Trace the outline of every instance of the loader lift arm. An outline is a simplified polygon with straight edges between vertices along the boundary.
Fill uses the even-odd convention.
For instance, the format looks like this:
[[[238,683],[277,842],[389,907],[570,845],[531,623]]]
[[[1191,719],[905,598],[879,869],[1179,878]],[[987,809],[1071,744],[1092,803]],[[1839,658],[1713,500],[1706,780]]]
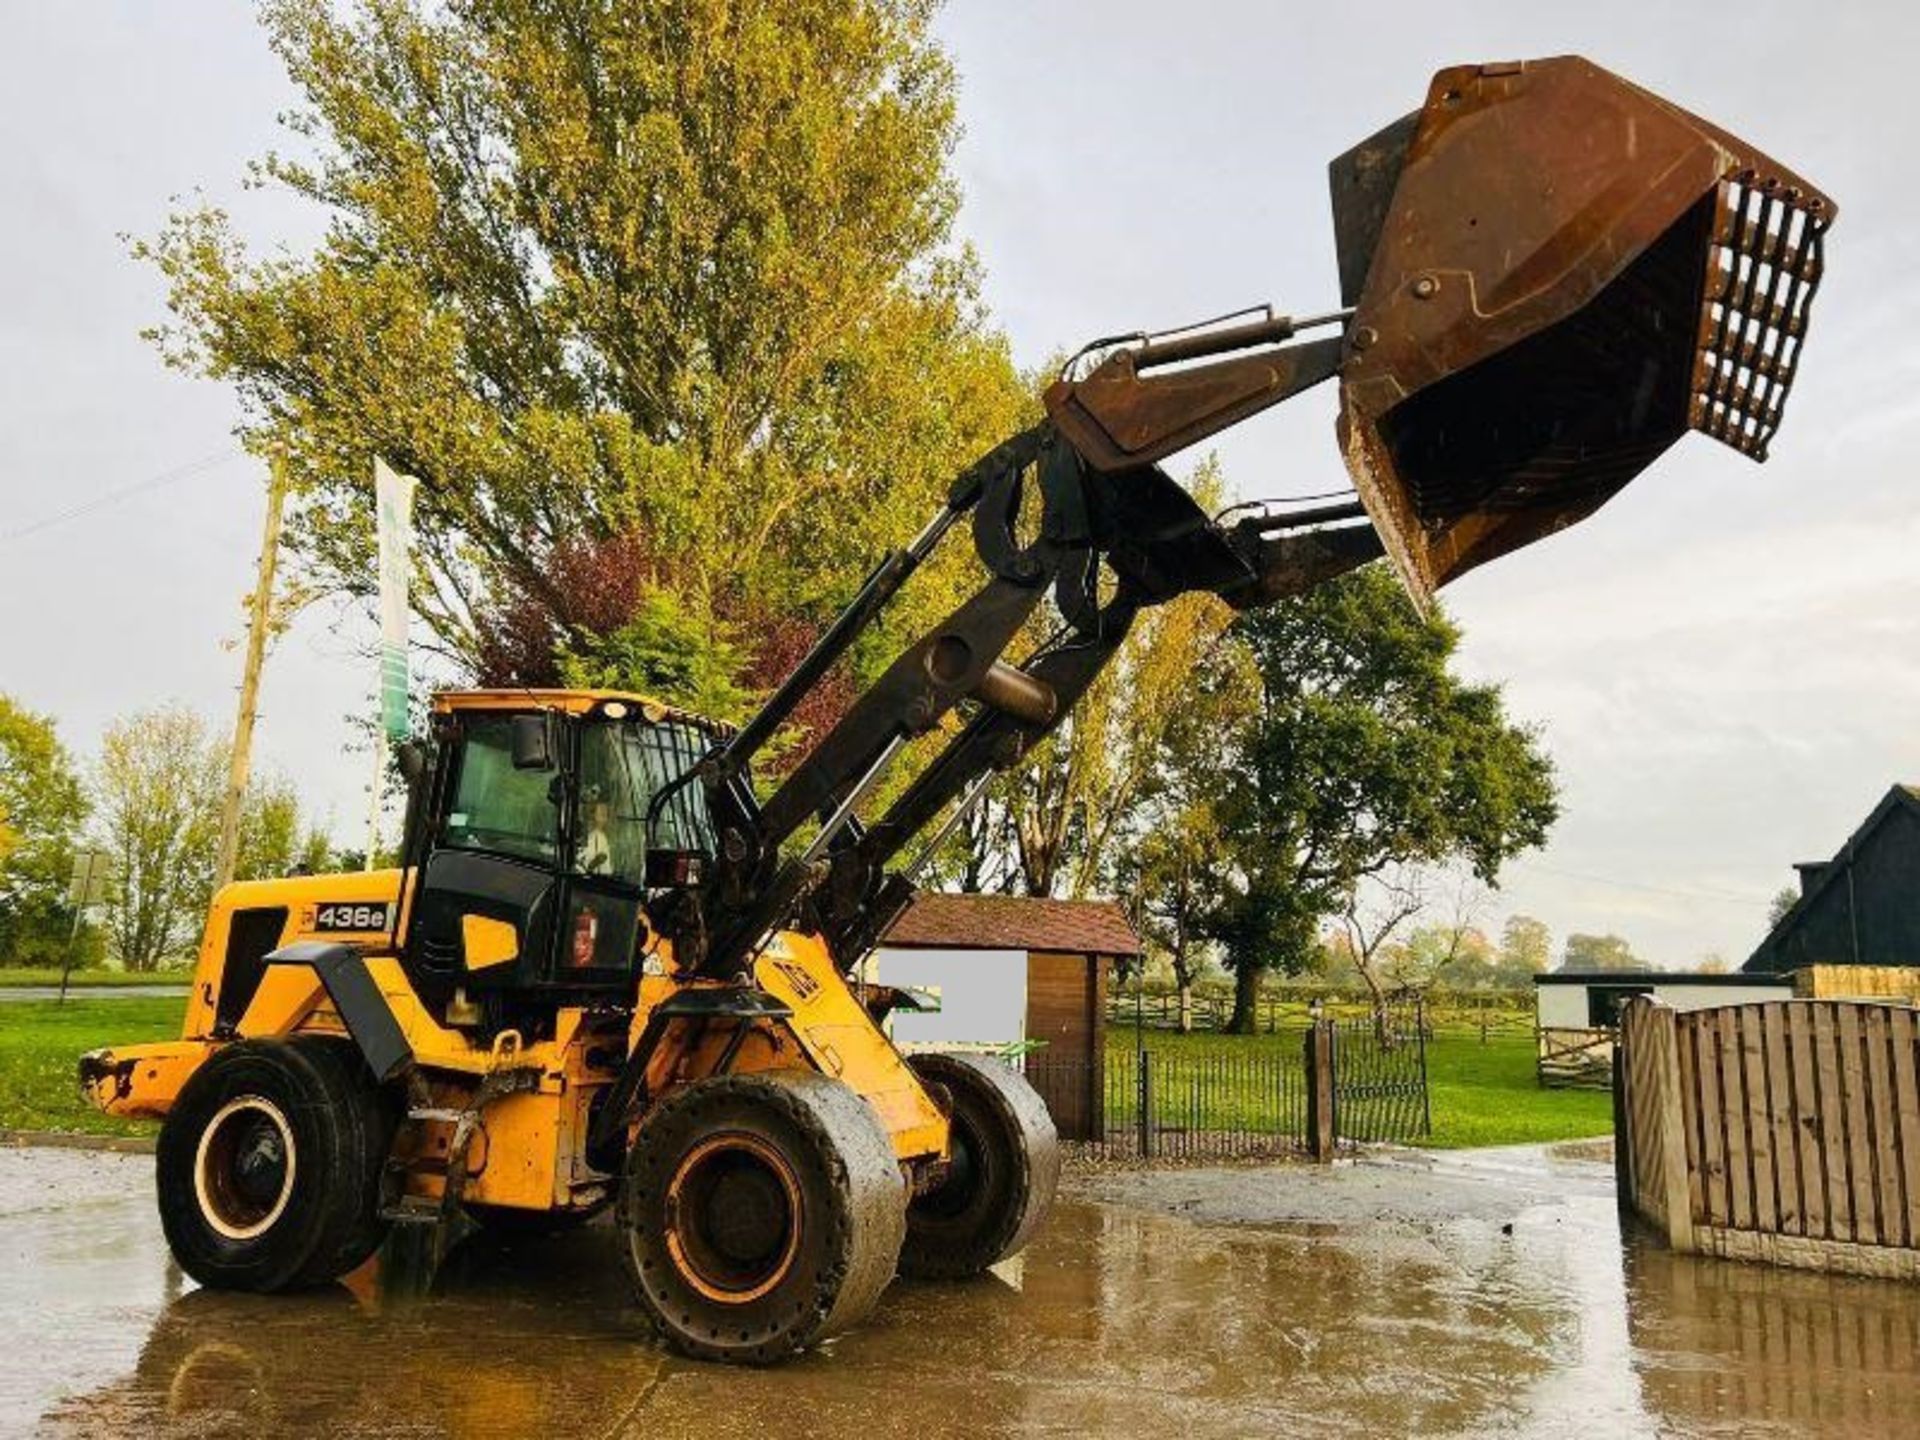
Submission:
[[[1329,165],[1342,309],[1302,320],[1249,311],[1171,332],[1110,337],[1084,349],[1045,394],[1045,420],[998,446],[958,477],[942,510],[909,546],[888,556],[764,708],[680,782],[704,785],[718,838],[713,857],[667,856],[653,913],[684,974],[715,981],[745,977],[764,938],[790,919],[824,936],[844,969],[875,942],[913,893],[908,877],[889,869],[905,845],[1052,731],[1114,656],[1139,610],[1191,591],[1210,591],[1241,609],[1289,597],[1384,554],[1418,604],[1461,573],[1585,519],[1691,428],[1763,461],[1799,361],[1835,206],[1817,187],[1746,142],[1577,56],[1450,67],[1433,75],[1423,106],[1362,141]],[[1339,379],[1338,437],[1358,501],[1315,511],[1275,510],[1228,526],[1206,516],[1158,462],[1313,386]],[[989,578],[972,597],[907,649],[759,805],[748,781],[749,762],[962,518]],[[855,813],[899,750],[966,701],[977,710],[880,817],[864,826]],[[1050,590],[1062,621],[1057,635],[1015,666],[1002,657]],[[1038,495],[1038,527],[1015,527],[1030,492]],[[816,821],[817,835],[796,855],[787,843]]]
[[[1288,516],[1251,518],[1230,529],[1216,523],[1154,462],[1336,374],[1343,342],[1339,336],[1287,345],[1299,328],[1343,324],[1338,312],[1300,323],[1281,316],[1166,338],[1123,337],[1081,377],[1069,370],[1046,394],[1048,418],[990,452],[958,478],[942,510],[912,544],[882,560],[855,598],[762,709],[701,766],[719,846],[704,884],[674,897],[662,919],[686,965],[711,979],[741,975],[764,938],[795,914],[829,943],[842,967],[850,969],[912,897],[908,877],[888,869],[903,847],[951,806],[956,820],[990,774],[1011,766],[1057,726],[1116,654],[1138,610],[1194,590],[1209,590],[1242,607],[1294,594],[1383,553],[1358,504],[1301,516],[1307,525],[1351,520],[1360,524],[1289,531]],[[761,804],[755,804],[745,778],[754,756],[955,525],[970,518],[975,551],[990,577],[975,594],[903,652]],[[877,821],[862,826],[853,812],[908,741],[932,729],[965,700],[978,709]],[[1062,620],[1058,634],[1016,666],[1002,658],[1050,591]],[[1023,502],[1035,489],[1040,503],[1034,538],[1022,545],[1015,528]],[[811,820],[820,828],[801,854],[787,857],[782,848]]]

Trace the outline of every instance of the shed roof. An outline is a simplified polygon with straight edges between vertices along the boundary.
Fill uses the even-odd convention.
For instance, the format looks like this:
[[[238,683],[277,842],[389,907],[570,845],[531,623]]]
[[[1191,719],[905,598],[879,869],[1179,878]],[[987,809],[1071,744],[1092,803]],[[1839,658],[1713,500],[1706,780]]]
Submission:
[[[887,931],[881,943],[894,946],[1032,950],[1133,957],[1142,953],[1142,945],[1120,906],[1111,900],[1074,901],[999,895],[921,893]]]
[[[1920,812],[1920,786],[1896,782],[1829,862],[1803,862],[1807,868],[1821,867],[1812,871],[1810,882],[1756,948],[1739,972],[1747,975],[1775,972],[1783,967],[1778,958],[1787,937],[1804,922],[1817,898],[1849,870],[1854,855],[1867,844],[1890,816],[1903,808]]]
[[[1570,985],[1608,986],[1637,984],[1659,986],[1739,986],[1748,988],[1774,986],[1792,988],[1792,975],[1746,972],[1732,972],[1559,970],[1535,975],[1532,982],[1537,986]]]

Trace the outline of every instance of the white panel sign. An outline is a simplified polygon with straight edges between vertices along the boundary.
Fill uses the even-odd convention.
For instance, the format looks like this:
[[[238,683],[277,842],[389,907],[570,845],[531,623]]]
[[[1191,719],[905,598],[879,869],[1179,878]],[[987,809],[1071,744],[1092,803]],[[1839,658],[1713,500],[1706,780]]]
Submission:
[[[409,731],[408,702],[409,687],[407,633],[413,498],[419,482],[414,477],[393,472],[382,459],[375,458],[378,574],[381,624],[381,706],[384,728],[390,740],[404,739]]]
[[[903,1045],[948,1044],[1005,1045],[1024,1040],[1027,999],[1027,952],[1020,950],[911,949],[884,947],[867,959],[868,980],[897,987],[938,988],[943,1009],[931,1015],[896,1010],[888,1023],[894,1039]]]

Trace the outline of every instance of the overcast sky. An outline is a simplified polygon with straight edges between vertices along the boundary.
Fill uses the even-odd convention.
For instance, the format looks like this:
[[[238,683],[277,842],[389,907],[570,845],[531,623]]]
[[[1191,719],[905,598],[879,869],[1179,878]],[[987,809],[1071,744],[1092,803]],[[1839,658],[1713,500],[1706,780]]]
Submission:
[[[1910,453],[1920,410],[1920,109],[1911,72],[1920,23],[1909,4],[1522,4],[1019,3],[962,0],[939,26],[963,74],[962,231],[985,265],[988,298],[1025,364],[1096,334],[1178,323],[1257,301],[1308,313],[1337,301],[1324,163],[1418,101],[1439,65],[1578,51],[1705,115],[1804,173],[1840,203],[1806,357],[1772,461],[1761,467],[1692,435],[1590,522],[1461,580],[1445,597],[1466,631],[1463,668],[1504,685],[1513,713],[1541,727],[1564,784],[1564,816],[1546,852],[1512,866],[1492,913],[1533,912],[1556,931],[1616,931],[1662,964],[1745,958],[1793,861],[1830,854],[1893,781],[1920,779],[1920,527]],[[87,754],[112,716],[171,697],[229,724],[264,481],[230,440],[236,407],[226,390],[166,373],[136,332],[162,317],[159,288],[117,237],[154,232],[172,196],[204,189],[262,243],[305,244],[317,221],[282,196],[241,193],[244,163],[276,143],[273,114],[296,100],[243,3],[0,3],[0,417],[0,688],[57,717],[69,745]],[[368,617],[320,606],[279,645],[266,677],[257,759],[291,775],[346,842],[362,834],[366,759],[352,755],[345,717],[372,693]],[[1235,432],[1220,446],[1232,485],[1244,496],[1328,491],[1346,483],[1332,438],[1333,390],[1326,386]]]

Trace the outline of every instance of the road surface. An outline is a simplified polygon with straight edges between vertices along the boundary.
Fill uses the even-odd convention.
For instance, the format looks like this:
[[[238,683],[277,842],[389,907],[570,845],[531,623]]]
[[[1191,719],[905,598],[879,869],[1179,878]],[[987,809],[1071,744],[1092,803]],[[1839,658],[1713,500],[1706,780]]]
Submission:
[[[1673,1255],[1620,1237],[1606,1165],[1522,1148],[1349,1165],[1078,1173],[1029,1254],[974,1284],[894,1286],[868,1324],[819,1353],[767,1372],[684,1363],[655,1347],[625,1293],[611,1231],[603,1225],[559,1239],[470,1244],[424,1297],[374,1283],[287,1298],[199,1292],[170,1266],[152,1209],[150,1157],[43,1150],[0,1151],[0,1433],[237,1435],[854,1437],[1315,1435],[1911,1435],[1920,1409],[1920,1292],[1886,1282],[1820,1277]]]

